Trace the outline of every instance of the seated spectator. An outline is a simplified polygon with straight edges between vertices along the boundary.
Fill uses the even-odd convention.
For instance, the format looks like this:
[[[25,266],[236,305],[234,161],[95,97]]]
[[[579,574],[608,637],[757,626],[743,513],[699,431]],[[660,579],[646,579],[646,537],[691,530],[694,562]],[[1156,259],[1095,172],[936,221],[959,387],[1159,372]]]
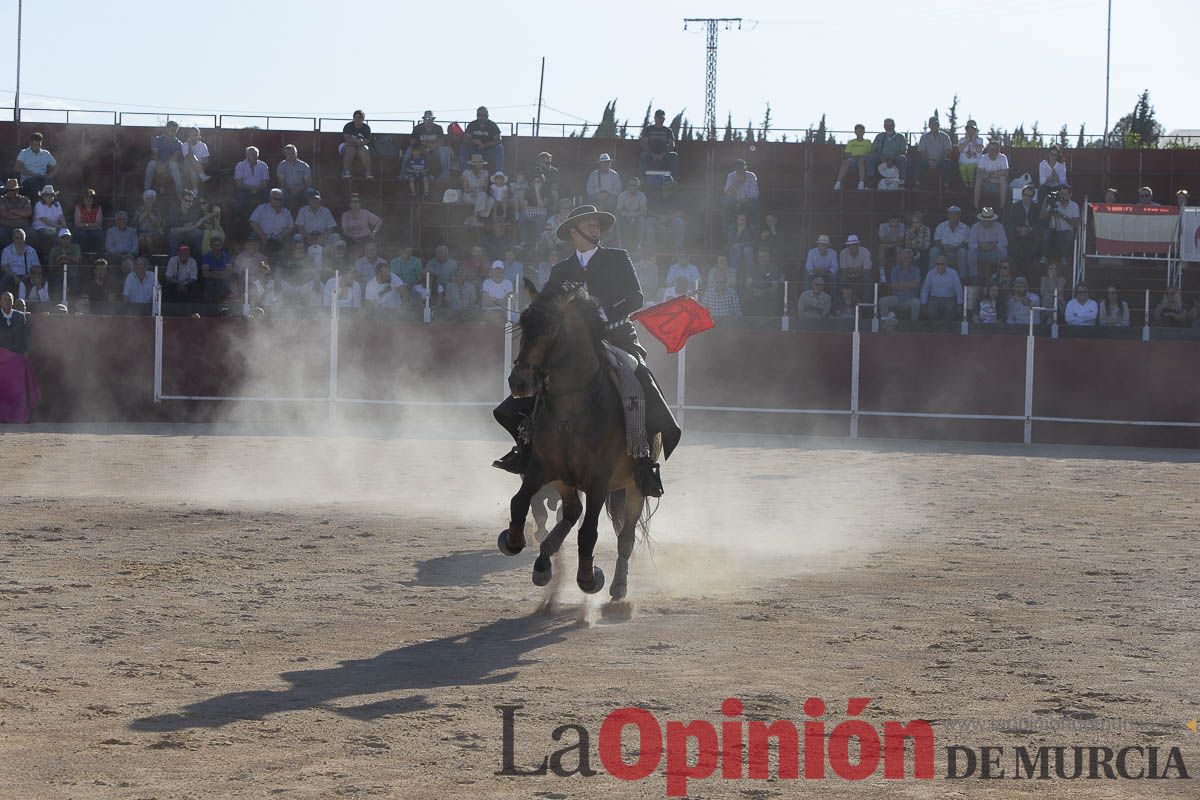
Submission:
[[[12,232],[16,229],[26,229],[32,224],[32,204],[28,198],[21,194],[19,180],[14,177],[8,177],[6,181],[4,193],[0,198],[0,249],[9,245],[12,240]]]
[[[962,209],[955,204],[947,209],[948,219],[937,226],[933,236],[934,245],[930,250],[930,264],[931,270],[938,255],[945,255],[948,264],[954,262],[956,274],[966,272],[968,265],[968,256],[970,228],[961,222]]]
[[[206,143],[201,140],[201,131],[196,127],[190,127],[186,139],[181,142],[181,175],[185,188],[198,192],[200,184],[208,181],[210,176],[206,173],[206,169],[210,154]]]
[[[232,263],[228,252],[224,250],[224,237],[219,235],[213,235],[210,245],[210,250],[202,255],[200,263],[202,276],[204,283],[204,302],[212,304],[224,303],[230,294],[230,282],[232,275]]]
[[[364,300],[368,308],[391,310],[399,310],[406,301],[408,292],[403,281],[390,271],[386,263],[378,263],[373,276],[366,284],[364,291]]]
[[[0,275],[11,276],[14,280],[8,281],[12,286],[15,292],[17,282],[25,279],[33,266],[41,266],[41,261],[35,249],[27,243],[26,233],[23,229],[17,228],[12,231],[12,242],[0,252]]]
[[[705,284],[706,288],[716,285],[717,277],[725,275],[727,285],[734,286],[738,283],[736,271],[730,268],[726,257],[722,255],[718,255],[714,262],[714,266],[709,270]]]
[[[647,211],[647,199],[640,187],[640,179],[634,175],[626,181],[626,189],[617,196],[615,214],[617,218],[616,227],[619,246],[625,248],[641,248],[645,241],[645,226]]]
[[[413,142],[407,152],[401,176],[401,180],[407,184],[411,198],[418,201],[425,200],[430,195],[431,177],[423,143],[419,140]]]
[[[424,157],[435,158],[439,168],[437,174],[440,178],[445,179],[449,177],[451,170],[451,149],[447,146],[443,128],[435,122],[435,116],[430,110],[426,110],[422,117],[422,121],[414,126],[411,136],[411,142],[402,159],[401,170],[402,176],[408,172],[408,162],[413,153],[413,146],[419,142]]]
[[[537,165],[534,170],[534,177],[541,176],[547,193],[547,208],[552,210],[559,207],[560,198],[559,193],[561,181],[560,171],[552,163],[553,157],[551,153],[543,151],[537,155]]]
[[[1175,195],[1177,207],[1188,207],[1189,197],[1189,193],[1187,189],[1179,189]]]
[[[1120,298],[1116,287],[1110,285],[1107,289],[1105,299],[1099,305],[1098,324],[1102,327],[1129,327],[1130,318],[1128,303]]]
[[[699,303],[708,309],[713,319],[741,319],[742,313],[738,293],[730,284],[728,270],[718,270],[711,284],[699,295]]]
[[[168,217],[168,247],[172,253],[177,252],[181,244],[187,244],[191,252],[200,252],[203,237],[202,220],[203,215],[191,191],[184,191]]]
[[[295,233],[292,238],[292,245],[285,257],[277,260],[282,262],[276,273],[280,281],[289,280],[293,286],[303,282],[301,276],[306,275],[317,264],[308,251],[305,237],[299,233]]]
[[[927,273],[921,289],[920,296],[922,306],[926,311],[926,318],[935,321],[947,321],[958,319],[961,313],[964,300],[963,286],[956,270],[949,268],[947,258],[939,253],[934,259],[934,268]]]
[[[842,319],[855,319],[858,301],[855,296],[853,287],[847,286],[842,286],[839,290],[839,297],[831,303],[830,317]]]
[[[406,286],[414,284],[419,280],[422,269],[422,261],[413,254],[413,246],[408,243],[402,243],[399,247],[398,255],[391,261],[389,267],[391,272],[399,277]]]
[[[233,267],[231,276],[233,280],[228,282],[228,289],[232,295],[239,296],[243,290],[246,274],[253,275],[258,273],[262,265],[266,263],[266,259],[260,248],[261,244],[257,234],[250,233],[244,247],[233,260]]]
[[[647,246],[658,251],[676,252],[682,248],[686,233],[686,225],[683,214],[682,198],[678,194],[676,182],[670,178],[664,178],[660,190],[651,192],[648,196],[648,214],[646,222],[646,230]],[[665,244],[661,238],[664,232],[669,239]]]
[[[1153,312],[1153,324],[1158,327],[1189,327],[1191,323],[1191,317],[1182,300],[1180,289],[1176,287],[1172,287],[1167,290],[1162,299]],[[1095,323],[1072,323],[1068,318],[1068,324],[1093,324]],[[1068,304],[1067,312],[1071,311],[1071,304]],[[1094,305],[1096,301],[1089,301]]]
[[[953,156],[954,146],[946,133],[941,131],[938,117],[934,116],[929,118],[927,131],[920,138],[914,158],[914,183],[919,188],[926,172],[931,168],[936,169],[940,177],[940,190],[948,189],[954,173],[955,163]]]
[[[1026,278],[1018,275],[1013,282],[1013,292],[1005,305],[1005,323],[1010,324],[1028,325],[1032,319],[1033,324],[1038,325],[1041,313],[1032,309],[1040,304],[1038,296],[1028,291],[1028,286]]]
[[[155,284],[155,275],[149,271],[149,261],[145,256],[140,256],[134,260],[133,272],[126,276],[123,289],[123,299],[128,305],[139,306],[148,309],[153,300]]]
[[[468,256],[461,265],[465,272],[467,280],[478,286],[481,281],[489,275],[491,266],[491,259],[487,259],[483,246],[477,245],[471,248]]]
[[[317,241],[324,241],[325,237],[337,230],[337,225],[331,212],[321,204],[321,193],[315,189],[308,189],[306,193],[306,204],[298,212],[295,219],[296,228],[307,237],[316,237]]]
[[[879,299],[879,317],[888,317],[894,314],[897,307],[903,309],[908,320],[918,320],[921,307],[920,292],[922,285],[921,269],[914,262],[913,251],[906,247],[900,250],[897,264],[892,268],[889,280],[890,294]]]
[[[41,190],[40,198],[33,208],[33,227],[36,239],[34,244],[43,254],[49,251],[57,241],[59,231],[67,226],[67,221],[53,185],[47,184]]]
[[[350,178],[354,158],[358,158],[365,172],[365,179],[373,179],[371,146],[373,142],[370,126],[366,124],[364,111],[360,110],[355,110],[351,121],[346,124],[343,129],[343,141],[339,146],[339,153],[342,157],[342,178]]]
[[[504,147],[500,129],[489,117],[488,109],[481,105],[477,110],[475,119],[468,123],[460,151],[460,163],[468,163],[473,155],[479,154],[484,160],[493,164],[497,171],[504,171]]]
[[[364,254],[355,261],[354,268],[357,279],[365,286],[377,274],[379,266],[388,267],[388,261],[379,255],[377,243],[373,240],[368,240],[364,247]]]
[[[1044,271],[1045,275],[1040,279],[1040,296],[1049,303],[1054,302],[1061,304],[1066,299],[1065,285],[1066,279],[1059,272],[1059,264],[1055,261],[1049,261],[1043,258],[1039,263],[1040,271]]]
[[[1097,302],[1089,297],[1088,288],[1084,282],[1076,285],[1074,298],[1068,301],[1064,310],[1064,319],[1067,325],[1076,326],[1092,326],[1096,325],[1099,313],[1099,308]]]
[[[251,214],[250,223],[253,230],[259,237],[265,254],[269,257],[274,256],[282,250],[285,242],[290,242],[295,226],[292,214],[284,204],[284,192],[277,187],[270,190],[268,202],[261,205]]]
[[[819,276],[813,276],[811,283],[811,288],[805,291],[799,296],[797,310],[800,319],[820,319],[827,318],[831,312],[831,296],[825,292],[825,280]]]
[[[485,168],[489,164],[479,153],[475,153],[467,160],[462,163],[466,166],[461,175],[462,201],[472,205],[476,204],[480,196],[486,194],[490,186],[490,179],[489,174]]]
[[[502,259],[495,259],[503,262],[503,276],[512,283],[515,293],[519,300],[523,286],[523,281],[526,274],[526,267],[518,257],[516,249],[511,245],[505,249]]]
[[[968,191],[973,191],[975,183],[978,164],[984,153],[985,145],[982,139],[978,134],[978,126],[974,120],[968,120],[965,129],[965,135],[957,142],[959,175]],[[978,198],[975,203],[978,207]]]
[[[484,225],[496,219],[507,219],[514,216],[513,212],[514,202],[508,185],[507,176],[500,170],[491,175],[490,184],[488,188],[488,195],[491,201],[487,204],[488,210],[483,216]]]
[[[167,264],[164,279],[164,299],[170,302],[183,303],[198,302],[200,298],[198,265],[188,244],[179,244],[176,255],[170,258]]]
[[[773,212],[767,212],[763,218],[763,224],[759,231],[759,238],[756,247],[759,248],[765,247],[768,249],[774,250],[780,242],[780,236],[778,228],[778,216]]]
[[[1000,152],[1000,143],[994,140],[987,145],[984,155],[979,159],[977,166],[977,178],[974,190],[974,207],[979,209],[984,192],[997,193],[1000,207],[1002,211],[1007,202],[1008,186],[1009,163],[1006,155]]]
[[[912,250],[914,262],[923,270],[928,263],[928,257],[932,239],[931,229],[923,223],[923,213],[915,210],[910,217],[910,222],[906,228],[904,236],[904,246]]]
[[[865,139],[865,125],[857,124],[854,129],[855,138],[850,140],[844,147],[843,158],[833,189],[837,191],[842,189],[842,182],[848,172],[852,169],[857,169],[858,179],[858,190],[866,189],[865,180],[867,172],[868,158],[871,154],[872,142]]]
[[[29,145],[18,153],[15,163],[15,168],[20,178],[20,191],[33,203],[40,197],[42,189],[52,177],[58,165],[56,160],[50,152],[42,147],[43,135],[39,132],[33,132],[29,139]]]
[[[236,165],[234,171],[235,194],[234,211],[239,219],[246,219],[251,211],[267,201],[270,178],[269,169],[265,162],[259,160],[259,151],[257,147],[251,146],[245,149],[245,159]]]
[[[737,159],[734,170],[727,175],[722,198],[723,217],[727,224],[739,213],[745,213],[752,225],[757,223],[759,215],[759,186],[756,174],[747,169],[747,162],[742,159]]]
[[[839,253],[838,282],[839,287],[849,285],[859,292],[863,291],[861,285],[867,282],[873,282],[873,275],[874,271],[871,256],[868,248],[862,247],[857,235],[852,234],[847,237],[847,246]]]
[[[435,256],[426,265],[426,271],[431,272],[443,288],[453,281],[455,271],[459,266],[456,260],[450,258],[449,248],[444,245],[440,245],[435,248]]]
[[[887,263],[889,255],[898,257],[899,252],[905,245],[906,226],[900,221],[901,217],[898,212],[893,212],[886,223],[881,223],[878,230],[879,247],[877,261],[881,264]]]
[[[968,238],[968,283],[984,285],[990,282],[993,270],[1003,260],[1008,256],[1007,248],[1008,242],[1004,227],[998,223],[998,217],[991,207],[984,207],[981,212],[975,225],[971,228]]]
[[[1114,204],[1118,202],[1118,191],[1114,188],[1106,188],[1103,202],[1107,204]]]
[[[356,193],[352,193],[349,199],[350,209],[343,213],[341,220],[341,235],[356,245],[361,245],[378,234],[382,226],[382,219],[373,213],[363,208],[361,197]]]
[[[817,237],[817,246],[809,250],[806,259],[805,270],[809,287],[818,276],[822,279],[822,283],[831,287],[835,287],[839,268],[839,254],[830,247],[830,236],[822,234]]]
[[[128,225],[128,213],[124,211],[118,211],[114,216],[115,224],[106,231],[103,251],[109,260],[119,263],[127,259],[135,259],[139,252],[138,233]]]
[[[183,186],[180,168],[182,161],[182,144],[178,137],[179,124],[174,121],[168,121],[163,132],[153,137],[150,146],[151,158],[146,167],[144,177],[144,190],[156,188],[163,173],[169,173],[177,194],[182,193]]]
[[[481,305],[485,319],[504,322],[510,318],[507,312],[508,303],[515,290],[513,284],[504,275],[504,263],[498,260],[492,263],[490,275],[481,282]]]
[[[1073,263],[1076,238],[1081,218],[1079,205],[1071,199],[1071,188],[1063,185],[1057,194],[1048,194],[1041,211],[1041,218],[1045,227],[1043,234],[1043,255],[1056,258],[1065,263]]]
[[[523,193],[517,193],[521,238],[526,246],[532,246],[536,244],[538,238],[545,227],[546,219],[550,212],[550,194],[544,178],[541,174],[535,174],[533,179]]]
[[[478,318],[481,311],[479,293],[474,284],[466,280],[466,274],[464,269],[456,266],[450,283],[444,289],[446,307],[449,312],[451,321],[472,321]]]
[[[1040,245],[1041,237],[1039,225],[1040,207],[1034,203],[1035,189],[1027,185],[1021,189],[1021,202],[1010,206],[1005,214],[1005,225],[1010,254],[1021,268],[1027,268],[1033,263]]]
[[[361,309],[363,300],[363,289],[352,270],[347,270],[329,278],[325,283],[323,289],[322,303],[323,307],[328,308],[332,307],[335,290],[337,295],[337,304],[340,309]]]
[[[1147,186],[1143,186],[1138,191],[1138,198],[1137,205],[1144,206],[1157,207],[1161,205],[1153,199],[1153,192],[1151,188]]]
[[[728,248],[728,257],[734,269],[743,273],[753,261],[757,239],[756,233],[750,224],[748,213],[738,212],[727,230]]]
[[[298,158],[298,151],[295,145],[287,144],[283,149],[284,158],[277,167],[276,175],[283,197],[283,203],[292,215],[297,213],[306,200],[307,190],[313,187],[312,170],[309,164]]]
[[[272,269],[269,264],[263,262],[251,277],[250,286],[250,304],[253,308],[250,314],[251,319],[255,318],[256,311],[265,313],[265,309],[273,307],[281,293],[277,293],[277,283]]]
[[[98,259],[93,266],[90,277],[83,287],[78,290],[78,298],[89,300],[89,310],[93,313],[107,313],[111,308],[111,304],[116,302],[122,292],[123,282],[118,274],[118,270],[110,269],[108,261],[104,259]]]
[[[678,277],[686,278],[689,288],[689,292],[699,289],[701,284],[701,276],[699,268],[692,263],[689,255],[686,250],[680,250],[675,261],[668,269],[666,277],[666,284],[673,285]]]
[[[895,121],[888,117],[883,123],[884,131],[876,135],[872,143],[867,160],[867,168],[870,173],[884,175],[878,168],[882,165],[888,165],[889,169],[888,176],[893,180],[897,179],[892,170],[898,171],[899,187],[903,186],[907,178],[908,164],[907,151],[908,147],[907,138],[895,130]],[[884,185],[878,188],[885,189]]]
[[[1065,163],[1062,160],[1062,154],[1058,145],[1052,145],[1047,151],[1046,158],[1040,162],[1038,170],[1038,185],[1036,203],[1040,206],[1048,193],[1057,191],[1068,183]]]
[[[619,174],[613,169],[611,156],[607,153],[602,153],[599,157],[596,169],[591,172],[585,184],[585,193],[589,203],[596,206],[599,210],[612,212],[615,207],[617,198],[621,193],[621,180]]]
[[[674,132],[665,123],[665,112],[660,109],[655,111],[653,124],[645,125],[638,139],[642,151],[639,157],[638,171],[644,180],[648,172],[660,173],[665,171],[670,173],[671,177],[677,181],[678,157]]]
[[[49,287],[46,283],[40,266],[32,266],[25,280],[19,285],[17,299],[25,301],[30,306],[49,303],[50,299]]]
[[[84,193],[80,202],[75,206],[73,215],[74,221],[73,229],[78,243],[83,251],[94,254],[102,252],[105,236],[103,225],[104,218],[102,210],[97,200],[95,189],[89,188]]]
[[[216,235],[225,236],[221,221],[221,208],[206,197],[201,196],[196,198],[201,214],[201,227],[202,239],[201,246],[203,251],[207,252],[210,246],[212,237]],[[193,196],[197,196],[193,190]]]
[[[997,270],[988,280],[987,285],[996,285],[1000,292],[1000,297],[1001,301],[1005,301],[1011,293],[1014,279],[1011,262],[1008,258],[1002,258],[997,265]]]
[[[62,228],[58,233],[58,242],[50,251],[46,266],[53,270],[56,277],[62,277],[57,268],[62,267],[76,267],[82,263],[82,253],[80,247],[73,240],[73,235],[69,228]],[[70,274],[76,274],[73,269]]]
[[[991,283],[986,288],[984,294],[979,301],[973,316],[973,322],[984,324],[994,324],[1005,321],[1004,305],[1001,295],[1000,286],[996,283]]]

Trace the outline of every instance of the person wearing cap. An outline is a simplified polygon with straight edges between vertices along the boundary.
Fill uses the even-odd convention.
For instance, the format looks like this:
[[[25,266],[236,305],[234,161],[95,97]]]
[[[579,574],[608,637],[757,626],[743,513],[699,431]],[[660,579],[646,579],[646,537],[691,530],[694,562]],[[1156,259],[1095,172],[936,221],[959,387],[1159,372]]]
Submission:
[[[230,254],[224,248],[224,236],[215,233],[211,238],[209,251],[203,254],[200,261],[200,267],[204,285],[204,302],[211,304],[223,303],[229,295],[229,282],[232,270]]]
[[[674,179],[669,176],[663,179],[660,187],[651,190],[648,194],[648,215],[646,221],[646,245],[658,251],[676,252],[682,249],[686,234],[686,223],[684,217],[683,202]],[[661,238],[664,233],[670,238],[665,244]]]
[[[504,171],[504,148],[500,128],[490,119],[487,107],[481,105],[477,110],[475,119],[468,123],[460,150],[460,163],[468,163],[474,155],[478,155],[486,162],[492,164],[497,171]]]
[[[957,276],[968,270],[967,254],[970,232],[970,228],[961,221],[962,209],[956,205],[952,205],[947,210],[948,219],[937,226],[933,236],[933,245],[930,249],[930,271],[939,255],[945,256],[947,262],[953,264]]]
[[[361,110],[355,110],[352,115],[352,120],[343,127],[343,141],[339,145],[339,153],[342,158],[342,178],[350,178],[352,165],[356,156],[359,160],[365,172],[365,178],[369,180],[374,178],[372,171],[372,159],[371,146],[373,142],[371,129],[365,120],[365,113]]]
[[[250,146],[245,149],[245,159],[235,164],[234,175],[235,193],[234,210],[239,219],[244,219],[252,209],[265,202],[270,180],[269,168],[265,162],[259,159],[260,150],[256,147]]]
[[[58,267],[78,267],[82,262],[81,247],[75,242],[71,229],[63,227],[58,232],[58,240],[50,252],[46,264],[54,279],[61,280],[61,273]],[[73,268],[70,273],[72,278],[76,277],[76,272]]]
[[[2,283],[10,284],[15,292],[17,280],[22,279],[27,276],[31,267],[40,266],[41,261],[36,251],[27,241],[27,235],[23,228],[15,228],[12,233],[12,241],[0,253],[0,278],[6,279]]]
[[[1040,230],[1040,207],[1035,201],[1035,188],[1031,185],[1025,185],[1021,191],[1021,202],[1012,205],[1006,210],[1004,220],[1010,253],[1020,268],[1026,268],[1033,264],[1037,257],[1041,239]]]
[[[15,168],[20,178],[20,190],[32,203],[37,201],[43,188],[52,177],[58,165],[53,155],[43,147],[43,135],[39,132],[30,133],[28,146],[19,152],[15,161]]]
[[[330,210],[322,205],[320,192],[315,189],[308,189],[306,193],[306,204],[300,209],[295,218],[295,227],[307,237],[315,237],[319,241],[323,241],[325,237],[337,229],[337,224]]]
[[[820,277],[825,285],[832,289],[836,287],[836,283],[839,266],[839,254],[830,247],[831,239],[827,234],[820,234],[817,239],[816,246],[810,249],[807,255],[804,269],[807,277],[807,284],[811,288],[814,279]]]
[[[898,170],[899,185],[903,186],[907,178],[908,164],[907,152],[908,146],[907,137],[895,131],[895,121],[889,117],[883,121],[884,130],[875,137],[872,143],[870,152],[867,158],[867,172],[872,175],[877,174],[880,164],[885,163],[893,166]]]
[[[309,164],[298,157],[298,150],[294,144],[287,144],[283,149],[284,158],[279,163],[276,170],[276,177],[280,188],[283,192],[283,203],[293,215],[297,212],[304,202],[306,191],[312,187],[312,170]]]
[[[124,301],[128,304],[137,306],[144,310],[148,310],[153,300],[154,289],[156,285],[154,273],[149,269],[149,261],[145,256],[140,256],[134,260],[133,270],[125,278],[123,290]]]
[[[1063,263],[1073,263],[1076,238],[1081,219],[1081,212],[1078,204],[1071,199],[1071,186],[1063,185],[1055,197],[1049,194],[1043,203],[1040,216],[1044,226],[1043,236],[1042,253],[1048,257],[1056,257]]]
[[[943,191],[948,188],[954,172],[955,163],[953,157],[954,147],[948,135],[940,129],[940,122],[938,116],[931,116],[928,121],[928,129],[919,139],[916,151],[913,155],[913,167],[914,185],[919,188],[928,169],[936,169],[940,177],[940,187]]]
[[[873,282],[873,264],[869,248],[862,246],[859,237],[853,233],[846,238],[846,247],[838,254],[838,290],[849,284],[860,294],[865,293],[865,284]]]
[[[958,273],[955,269],[949,268],[947,257],[939,253],[934,258],[934,266],[926,275],[920,291],[921,306],[926,310],[927,319],[934,321],[946,321],[958,319],[961,314],[964,301],[964,289]]]
[[[1180,189],[1175,193],[1176,203],[1178,207],[1187,207],[1189,202],[1189,193],[1187,189]]]
[[[616,226],[618,241],[621,247],[641,249],[645,241],[645,227],[647,212],[647,196],[641,191],[640,180],[637,176],[632,176],[626,180],[626,188],[617,197],[615,211],[617,222]]]
[[[872,143],[865,139],[865,126],[861,123],[855,125],[854,130],[855,137],[844,146],[842,162],[833,188],[834,192],[841,190],[844,178],[851,169],[857,169],[858,179],[857,189],[862,190],[866,188],[865,183],[868,157],[871,151]]]
[[[0,250],[10,244],[12,240],[12,231],[18,228],[24,229],[31,226],[33,210],[31,200],[20,193],[20,183],[17,177],[8,177],[6,181],[4,193],[0,198]]]
[[[188,244],[190,252],[200,254],[203,236],[202,221],[203,213],[199,207],[195,196],[189,191],[184,191],[172,208],[167,220],[168,244],[169,252],[177,254],[180,244]]]
[[[250,225],[262,242],[264,253],[270,257],[281,250],[284,242],[289,241],[295,228],[294,220],[290,211],[284,204],[284,191],[278,188],[270,189],[268,202],[257,207],[250,217]]]
[[[758,179],[755,173],[747,169],[747,162],[743,159],[736,159],[733,170],[727,174],[722,196],[722,209],[726,224],[732,222],[738,213],[746,213],[748,221],[752,226],[757,226],[759,217],[759,188]]]
[[[971,228],[968,238],[968,267],[967,282],[986,286],[991,280],[992,268],[997,266],[1008,257],[1008,240],[1004,227],[997,222],[999,218],[992,208],[986,206],[979,214],[977,222]]]
[[[960,139],[957,145],[959,156],[958,160],[960,177],[968,190],[973,190],[975,182],[978,163],[985,150],[985,144],[983,140],[978,134],[978,124],[972,119],[966,123],[965,134]]]
[[[612,159],[609,153],[601,153],[597,161],[597,168],[592,171],[585,182],[585,194],[589,203],[604,211],[614,211],[616,199],[621,192],[621,179],[616,170],[612,169]]]
[[[425,110],[421,121],[414,126],[411,136],[410,145],[403,155],[400,171],[403,176],[407,171],[408,161],[411,157],[414,143],[420,143],[427,157],[435,157],[439,166],[438,177],[444,180],[449,177],[451,170],[451,149],[446,144],[445,136],[443,128],[435,122],[435,117],[431,110]]]
[[[171,119],[166,124],[164,130],[153,138],[150,144],[151,158],[147,165],[144,175],[144,189],[154,188],[161,172],[169,172],[177,194],[183,192],[183,186],[180,168],[182,161],[182,145],[178,137],[179,124]]]
[[[515,292],[515,288],[511,281],[504,275],[505,264],[500,259],[492,262],[489,276],[482,281],[480,288],[481,307],[485,319],[504,322],[508,319],[507,310],[509,300]]]
[[[164,294],[167,301],[180,303],[195,302],[199,299],[199,274],[198,265],[192,254],[192,249],[188,244],[184,243],[179,245],[175,254],[167,262],[164,278]]]
[[[553,158],[552,154],[546,151],[542,151],[537,156],[536,165],[533,172],[534,180],[540,175],[542,177],[546,196],[546,209],[558,209],[559,201],[560,171],[552,164]]]
[[[67,223],[64,212],[53,185],[47,184],[42,188],[39,199],[34,205],[32,226],[35,238],[35,246],[44,253],[54,246],[57,241],[59,230],[66,227]]]
[[[627,316],[642,307],[644,299],[634,266],[627,251],[599,246],[602,235],[615,224],[615,216],[586,204],[573,210],[555,232],[557,237],[572,244],[575,252],[552,268],[549,281],[550,285],[583,284],[591,298],[599,304],[606,324],[605,340],[611,345],[637,358],[636,374],[643,392],[639,402],[627,397],[626,425],[636,439],[640,433],[651,440],[656,433],[662,433],[663,458],[669,458],[680,438],[680,430],[644,360],[646,352],[639,343],[636,329]],[[509,398],[494,411],[495,418],[514,436],[518,447],[493,465],[521,475],[528,461],[528,446],[519,433],[520,421],[532,412],[533,398]],[[641,494],[650,497],[662,496],[663,491],[658,466],[652,459],[648,445],[644,451],[635,453],[635,480]]]
[[[1001,211],[1006,206],[1008,192],[1009,163],[1006,155],[1000,152],[1000,144],[998,140],[992,140],[986,146],[984,155],[979,159],[977,166],[977,178],[974,190],[974,207],[980,209],[984,191],[998,195]]]
[[[642,151],[639,157],[638,170],[643,180],[649,172],[669,171],[672,178],[678,180],[678,154],[676,150],[676,139],[672,129],[665,124],[665,112],[660,109],[654,112],[654,123],[644,127],[639,137],[639,141]]]

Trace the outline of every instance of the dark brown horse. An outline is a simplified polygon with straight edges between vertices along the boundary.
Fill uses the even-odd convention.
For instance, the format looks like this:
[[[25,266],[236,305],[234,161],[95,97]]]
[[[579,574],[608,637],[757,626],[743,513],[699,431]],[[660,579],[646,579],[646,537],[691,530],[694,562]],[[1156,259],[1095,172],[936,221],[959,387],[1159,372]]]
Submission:
[[[551,559],[582,513],[583,520],[578,533],[579,564],[577,583],[585,593],[597,593],[605,583],[604,573],[592,563],[599,517],[606,504],[618,536],[618,558],[610,595],[619,600],[627,594],[628,563],[635,544],[638,524],[646,531],[645,498],[637,490],[634,479],[634,461],[627,453],[624,415],[620,394],[609,376],[602,340],[605,328],[598,306],[579,285],[550,286],[540,293],[527,280],[526,285],[534,299],[520,316],[521,348],[508,380],[514,397],[536,396],[531,433],[531,458],[521,486],[510,503],[510,526],[499,534],[498,549],[511,556],[525,548],[524,528],[532,497],[546,484],[554,483],[563,501],[563,516],[542,544],[533,572],[533,583],[544,586],[551,579]],[[656,436],[652,446],[656,458],[661,444]],[[586,496],[586,510],[581,502],[579,492]]]

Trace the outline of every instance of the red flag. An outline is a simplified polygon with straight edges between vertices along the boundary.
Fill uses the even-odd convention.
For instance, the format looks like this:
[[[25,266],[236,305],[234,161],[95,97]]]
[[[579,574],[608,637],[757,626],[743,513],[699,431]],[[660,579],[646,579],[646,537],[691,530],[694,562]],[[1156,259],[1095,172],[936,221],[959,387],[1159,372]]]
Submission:
[[[683,347],[688,337],[716,326],[708,310],[689,296],[681,296],[631,314],[630,318],[641,322],[651,334],[665,346],[668,353],[676,353]]]

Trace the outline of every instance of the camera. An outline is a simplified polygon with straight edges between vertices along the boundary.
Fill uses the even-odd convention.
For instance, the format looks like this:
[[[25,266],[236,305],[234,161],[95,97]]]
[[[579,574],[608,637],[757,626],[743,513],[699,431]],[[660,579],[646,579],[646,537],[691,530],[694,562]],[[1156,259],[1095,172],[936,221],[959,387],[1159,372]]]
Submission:
[[[1054,190],[1049,192],[1045,195],[1044,202],[1048,208],[1053,209],[1058,206],[1060,199],[1060,194],[1059,190]]]

